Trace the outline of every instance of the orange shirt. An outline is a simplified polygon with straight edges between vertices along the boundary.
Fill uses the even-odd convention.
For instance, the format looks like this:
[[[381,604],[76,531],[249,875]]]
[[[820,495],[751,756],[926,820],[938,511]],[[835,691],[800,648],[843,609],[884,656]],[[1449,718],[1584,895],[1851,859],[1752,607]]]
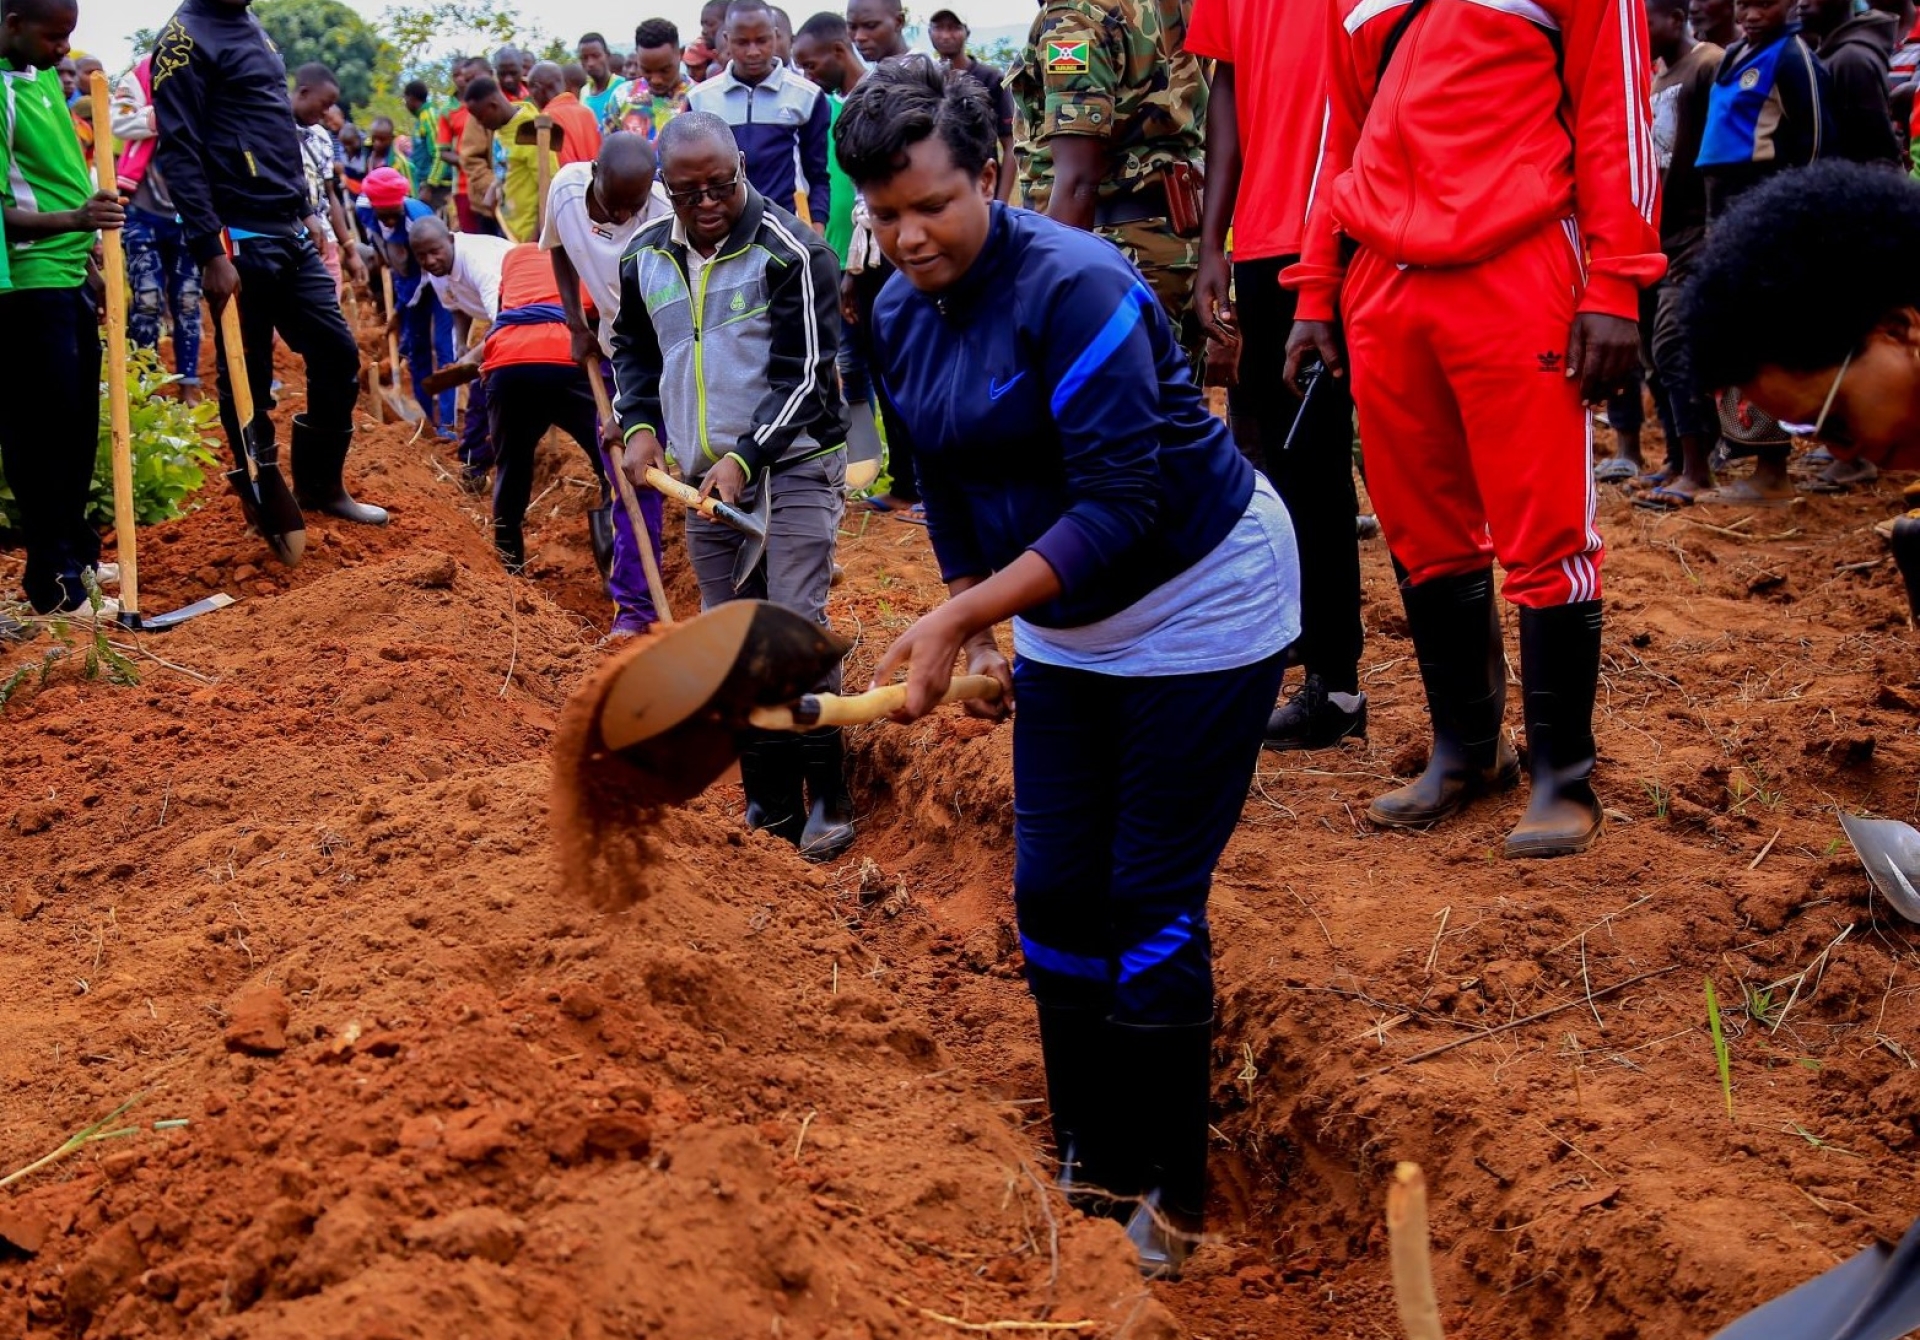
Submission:
[[[560,301],[551,252],[544,251],[534,242],[515,245],[503,258],[500,285],[500,320],[489,331],[482,363],[484,371],[517,364],[544,364],[573,365],[570,334],[562,319],[522,325],[512,323],[509,312],[542,305],[559,308]]]
[[[563,133],[557,156],[559,165],[592,160],[597,156],[601,143],[601,132],[592,112],[570,92],[555,96],[547,105],[544,112]]]

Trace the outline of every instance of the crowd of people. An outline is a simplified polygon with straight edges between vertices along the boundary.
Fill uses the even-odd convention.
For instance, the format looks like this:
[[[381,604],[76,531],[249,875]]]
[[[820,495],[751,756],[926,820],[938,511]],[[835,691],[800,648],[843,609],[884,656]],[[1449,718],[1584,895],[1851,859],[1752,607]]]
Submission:
[[[1370,802],[1374,824],[1420,830],[1530,779],[1508,857],[1577,856],[1601,836],[1593,714],[1603,629],[1598,484],[1615,479],[1648,508],[1789,499],[1797,437],[1833,448],[1810,487],[1841,488],[1920,455],[1920,304],[1898,277],[1920,221],[1907,153],[1920,34],[1906,0],[1886,14],[1845,0],[1182,0],[1045,0],[1012,70],[985,65],[953,9],[930,16],[931,55],[911,52],[901,0],[862,0],[794,22],[766,0],[712,0],[693,40],[649,17],[624,53],[593,32],[561,63],[505,47],[402,89],[409,120],[352,122],[325,65],[286,66],[243,0],[186,0],[113,94],[118,190],[93,190],[70,0],[0,0],[1,365],[32,388],[0,420],[5,472],[25,514],[26,598],[43,613],[77,608],[101,547],[86,519],[101,353],[90,283],[96,233],[123,230],[139,344],[170,335],[187,391],[197,386],[201,307],[237,301],[256,423],[240,425],[224,370],[218,392],[227,438],[275,462],[273,341],[306,360],[306,404],[287,429],[299,506],[359,525],[387,520],[345,487],[361,364],[342,294],[378,307],[398,337],[420,414],[492,503],[493,546],[519,572],[537,443],[556,428],[583,449],[604,490],[589,527],[622,638],[657,623],[643,571],[663,532],[649,471],[677,469],[707,497],[771,516],[758,562],[735,531],[689,515],[685,548],[705,606],[766,598],[825,625],[842,517],[851,504],[924,526],[950,597],[885,650],[875,679],[906,674],[905,721],[933,707],[961,661],[1003,688],[968,711],[1014,722],[1015,906],[1040,1032],[1062,1181],[1082,1209],[1123,1219],[1148,1273],[1177,1272],[1202,1223],[1213,993],[1207,893],[1261,750],[1323,750],[1366,735],[1355,436],[1414,642],[1433,742],[1422,773]],[[839,732],[753,734],[742,754],[747,823],[824,860],[846,851],[856,823]],[[1501,598],[1517,608],[1524,762],[1508,734]],[[1665,461],[1642,461],[1639,426],[1649,397],[1665,431]],[[643,498],[640,529],[610,499],[623,470]],[[1617,453],[1594,462],[1594,416],[1604,408]],[[1210,412],[1206,384],[1227,386],[1225,418]]]

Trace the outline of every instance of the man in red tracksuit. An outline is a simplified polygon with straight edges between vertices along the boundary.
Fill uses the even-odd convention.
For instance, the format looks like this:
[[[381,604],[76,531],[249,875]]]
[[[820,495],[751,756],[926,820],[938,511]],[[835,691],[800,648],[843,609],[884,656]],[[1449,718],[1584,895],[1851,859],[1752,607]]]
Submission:
[[[1601,538],[1594,525],[1590,416],[1585,406],[1623,387],[1637,364],[1639,292],[1665,270],[1656,227],[1658,180],[1648,103],[1649,61],[1642,0],[1334,0],[1325,142],[1300,262],[1282,276],[1300,294],[1287,376],[1316,354],[1337,374],[1351,368],[1370,491],[1391,550],[1406,574],[1401,588],[1432,718],[1434,744],[1424,775],[1370,805],[1375,823],[1428,826],[1479,794],[1512,786],[1519,764],[1502,734],[1505,676],[1491,564],[1505,568],[1504,596],[1518,606],[1531,792],[1526,813],[1504,843],[1507,856],[1554,856],[1584,851],[1598,836],[1603,814],[1589,782],[1595,755],[1591,719],[1599,663]]]

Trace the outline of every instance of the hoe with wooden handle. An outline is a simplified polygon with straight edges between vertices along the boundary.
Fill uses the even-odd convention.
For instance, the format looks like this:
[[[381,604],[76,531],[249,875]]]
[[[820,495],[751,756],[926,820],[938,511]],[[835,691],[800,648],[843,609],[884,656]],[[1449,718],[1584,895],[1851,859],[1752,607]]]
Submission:
[[[635,641],[607,661],[574,694],[564,709],[560,738],[584,739],[589,754],[618,758],[620,782],[633,804],[653,806],[686,802],[717,781],[738,758],[742,744],[752,730],[800,731],[873,722],[901,708],[906,687],[895,685],[852,696],[808,692],[847,652],[851,643],[796,612],[766,601],[738,600]],[[1000,683],[987,676],[956,676],[943,701],[998,698]]]

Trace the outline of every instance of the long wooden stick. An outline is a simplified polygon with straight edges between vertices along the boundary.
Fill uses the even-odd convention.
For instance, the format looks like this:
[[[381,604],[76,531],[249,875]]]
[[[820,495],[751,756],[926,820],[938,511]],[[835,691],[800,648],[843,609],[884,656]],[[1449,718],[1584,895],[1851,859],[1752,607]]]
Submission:
[[[640,509],[634,488],[625,471],[623,451],[614,453],[608,464],[637,542],[650,596],[659,622],[670,625],[673,621],[653,548],[651,532]],[[614,416],[609,396],[597,360],[589,360],[586,369],[602,424],[613,422]]]
[[[1445,1340],[1432,1278],[1426,1187],[1423,1172],[1417,1163],[1399,1162],[1388,1191],[1387,1214],[1394,1291],[1398,1315],[1409,1340]]]
[[[138,561],[130,428],[128,342],[128,290],[123,237],[119,229],[103,229],[101,235],[103,276],[106,296],[107,359],[114,495],[114,517],[120,575],[119,605],[128,624],[137,626],[139,611]],[[98,190],[118,195],[115,146],[112,132],[110,95],[104,72],[92,72],[89,88],[95,137],[94,165]]]
[[[1564,1011],[1615,993],[1637,984],[1675,971],[1680,965],[1675,965],[1644,973],[1573,1000],[1427,1050],[1394,1062],[1371,1073],[1369,1077],[1432,1058],[1461,1047],[1540,1021]]]

